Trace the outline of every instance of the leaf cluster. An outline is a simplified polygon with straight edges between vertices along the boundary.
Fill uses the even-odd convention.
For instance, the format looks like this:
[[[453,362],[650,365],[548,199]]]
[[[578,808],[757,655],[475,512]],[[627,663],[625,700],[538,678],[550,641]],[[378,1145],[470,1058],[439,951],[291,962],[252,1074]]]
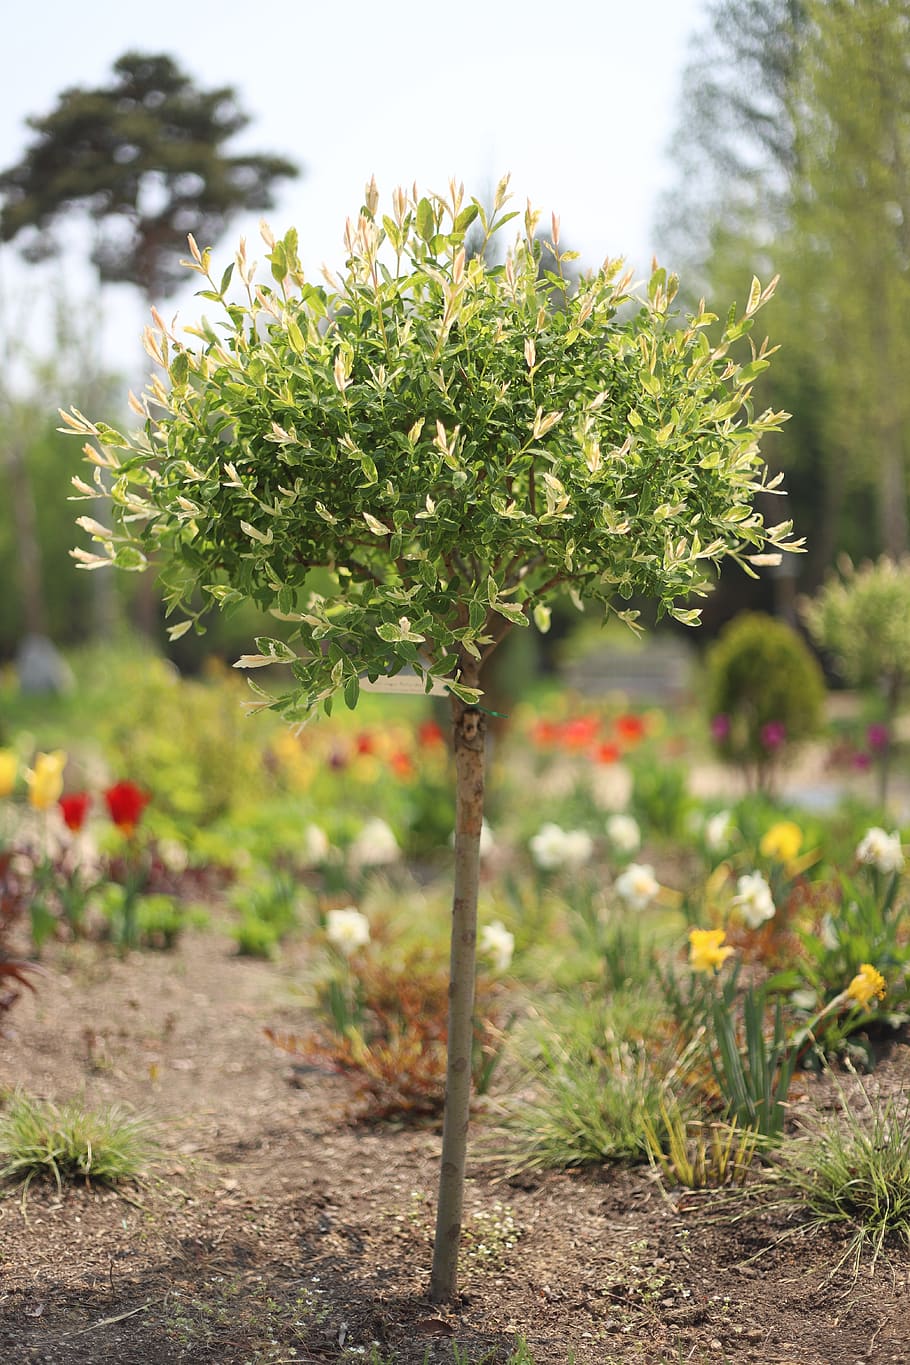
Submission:
[[[88,438],[95,486],[78,481],[81,496],[110,498],[113,530],[82,517],[101,553],[74,552],[84,567],[143,568],[153,554],[161,561],[168,606],[188,614],[171,632],[176,638],[208,609],[252,600],[291,626],[290,643],[264,636],[242,666],[290,665],[294,685],[280,701],[264,692],[260,702],[298,718],[340,690],[353,707],[363,672],[371,679],[409,666],[472,701],[483,663],[511,626],[525,626],[557,591],[594,602],[634,625],[628,600],[642,594],[685,624],[699,620],[686,599],[708,591],[711,569],[730,556],[745,567],[766,547],[793,550],[789,522],[767,528],[752,504],[757,490],[774,487],[759,451],[759,438],[783,422],[783,413],[752,414],[752,382],[770,363],[766,341],[742,364],[729,355],[771,293],[755,280],[744,315],[730,314],[712,341],[713,316],[702,309],[681,326],[670,311],[678,282],[656,268],[640,298],[619,261],[609,261],[568,293],[557,219],[542,246],[533,211],[503,265],[489,267],[485,251],[467,260],[464,235],[476,223],[489,243],[512,217],[502,181],[490,213],[453,183],[447,197],[394,192],[391,214],[381,214],[374,183],[357,218],[346,225],[346,270],[326,287],[305,278],[293,229],[279,241],[264,229],[271,279],[258,284],[242,244],[235,263],[243,301],[230,295],[234,266],[214,280],[209,255],[191,242],[191,260],[220,316],[188,329],[189,344],[159,322],[146,344],[168,380],[155,376],[140,405],[146,427],[130,437],[72,412],[67,427]],[[322,589],[312,590],[316,569],[324,571]]]

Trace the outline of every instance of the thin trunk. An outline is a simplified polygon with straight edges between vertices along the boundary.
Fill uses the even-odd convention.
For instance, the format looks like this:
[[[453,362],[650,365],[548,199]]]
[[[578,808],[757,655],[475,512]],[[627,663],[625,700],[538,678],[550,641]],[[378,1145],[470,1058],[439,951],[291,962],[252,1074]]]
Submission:
[[[7,452],[7,467],[16,540],[16,552],[23,610],[23,634],[43,636],[47,634],[48,623],[42,573],[41,554],[34,497],[23,448],[15,439]]]
[[[884,433],[882,457],[879,478],[881,533],[884,552],[894,559],[899,559],[908,553],[908,545],[907,482],[899,431],[892,425],[890,430]]]
[[[458,1255],[461,1236],[470,1101],[480,849],[484,799],[485,714],[452,697],[456,778],[455,864],[450,967],[447,1072],[441,1167],[430,1294],[432,1303],[450,1302],[456,1296]],[[477,679],[462,674],[466,686],[477,686]]]

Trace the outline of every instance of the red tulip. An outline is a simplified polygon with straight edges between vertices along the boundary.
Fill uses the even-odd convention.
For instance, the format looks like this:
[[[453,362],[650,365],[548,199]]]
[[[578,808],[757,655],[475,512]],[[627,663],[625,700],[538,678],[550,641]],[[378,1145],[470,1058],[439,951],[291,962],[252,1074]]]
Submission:
[[[435,721],[429,720],[420,724],[417,733],[418,742],[421,747],[430,747],[445,743],[445,736],[443,730]]]
[[[59,804],[64,822],[73,833],[82,830],[91,802],[91,798],[88,792],[78,792],[59,797]]]
[[[126,835],[132,835],[141,817],[143,811],[151,798],[133,783],[127,780],[119,782],[105,792],[104,796],[112,822]]]
[[[623,741],[630,744],[638,743],[644,736],[646,732],[646,723],[642,717],[628,712],[618,717],[615,724],[616,732]]]
[[[391,756],[389,762],[393,772],[399,777],[405,779],[410,778],[414,772],[414,766],[408,754],[403,751],[398,751]]]

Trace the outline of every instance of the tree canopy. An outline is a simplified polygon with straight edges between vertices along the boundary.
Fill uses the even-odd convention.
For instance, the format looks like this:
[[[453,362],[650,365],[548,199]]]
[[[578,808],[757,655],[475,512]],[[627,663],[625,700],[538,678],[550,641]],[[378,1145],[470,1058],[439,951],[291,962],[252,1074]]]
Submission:
[[[271,208],[275,182],[298,175],[298,167],[282,156],[229,152],[225,146],[250,123],[231,86],[203,90],[169,56],[128,52],[113,64],[113,80],[99,88],[67,88],[50,114],[27,120],[34,136],[21,160],[0,175],[0,241],[9,242],[22,236],[30,259],[42,259],[55,251],[54,228],[59,219],[78,209],[98,228],[92,257],[103,281],[136,283],[150,299],[169,294],[182,280],[177,258],[189,232],[210,243],[218,239],[236,212]]]
[[[294,685],[278,705],[297,717],[340,690],[353,706],[363,672],[372,678],[409,666],[472,697],[482,664],[511,625],[546,624],[548,598],[566,590],[634,623],[627,599],[643,593],[682,622],[698,621],[690,597],[708,591],[711,567],[730,556],[745,566],[765,549],[791,548],[789,522],[766,528],[752,499],[769,481],[758,443],[786,414],[751,412],[752,383],[770,361],[765,341],[745,364],[731,360],[730,347],[749,332],[770,291],[754,280],[746,306],[709,338],[717,318],[703,309],[680,328],[670,311],[677,281],[656,269],[642,298],[632,294],[619,261],[608,261],[569,297],[561,291],[563,262],[556,219],[546,248],[534,239],[538,217],[528,208],[521,236],[501,267],[465,259],[464,234],[476,219],[490,238],[510,219],[502,183],[491,216],[453,184],[449,198],[395,193],[391,214],[380,215],[374,185],[358,218],[347,225],[347,271],[326,288],[305,279],[294,232],[267,241],[271,281],[257,285],[243,249],[236,260],[243,301],[230,299],[231,266],[215,282],[208,253],[193,245],[192,261],[221,317],[188,329],[190,344],[162,327],[146,339],[168,382],[155,377],[142,405],[145,429],[130,437],[74,413],[68,424],[90,438],[96,486],[80,485],[84,497],[104,491],[112,502],[113,531],[83,518],[101,553],[76,552],[83,566],[139,569],[158,551],[168,606],[188,613],[172,633],[198,626],[205,608],[252,599],[291,626],[291,644],[263,637],[245,666],[290,663]],[[330,571],[333,591],[309,592],[307,577],[316,566]]]

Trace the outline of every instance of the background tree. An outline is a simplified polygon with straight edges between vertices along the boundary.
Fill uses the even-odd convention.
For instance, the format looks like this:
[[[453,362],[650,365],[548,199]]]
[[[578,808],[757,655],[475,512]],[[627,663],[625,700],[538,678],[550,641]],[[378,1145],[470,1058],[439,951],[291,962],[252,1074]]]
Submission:
[[[284,665],[290,678],[282,696],[254,685],[254,708],[274,708],[299,721],[340,696],[355,707],[364,673],[371,681],[407,668],[450,694],[456,774],[456,825],[446,1108],[431,1294],[436,1302],[455,1296],[468,1122],[479,856],[484,794],[486,714],[479,704],[488,660],[512,626],[546,628],[553,596],[564,590],[636,625],[626,602],[639,591],[684,624],[699,620],[689,596],[707,591],[711,569],[726,557],[764,562],[763,546],[791,548],[789,522],[766,528],[751,502],[766,480],[758,438],[781,425],[783,413],[751,414],[751,384],[768,363],[766,343],[745,366],[729,357],[769,294],[754,280],[746,311],[709,341],[714,316],[703,312],[680,328],[670,317],[675,282],[656,270],[644,299],[631,299],[620,261],[607,264],[571,294],[559,287],[563,267],[555,217],[551,240],[552,266],[541,283],[537,217],[528,209],[522,236],[501,267],[487,267],[485,250],[467,262],[464,235],[475,219],[492,238],[510,218],[502,181],[489,215],[453,184],[448,199],[393,194],[392,212],[380,216],[374,183],[357,220],[347,224],[347,271],[326,290],[305,280],[294,231],[268,244],[272,283],[256,285],[242,250],[237,260],[243,301],[226,296],[232,270],[212,277],[209,256],[190,242],[194,265],[221,317],[192,330],[199,344],[188,346],[162,328],[147,341],[168,382],[155,377],[144,405],[145,429],[130,437],[72,412],[65,420],[88,441],[94,484],[80,483],[84,496],[108,495],[115,529],[81,518],[100,552],[76,551],[82,566],[142,569],[156,549],[169,606],[189,613],[172,628],[175,637],[201,623],[197,601],[227,607],[251,598],[291,626],[290,642],[263,636],[239,667]],[[331,596],[308,590],[307,577],[317,567],[330,573]]]
[[[659,233],[673,260],[685,264],[709,299],[726,296],[742,269],[780,272],[785,284],[768,315],[785,359],[762,385],[763,398],[796,414],[777,451],[785,469],[795,517],[810,539],[806,584],[815,586],[842,548],[856,557],[886,549],[896,555],[906,548],[906,447],[908,430],[905,375],[910,324],[906,301],[906,227],[910,6],[906,0],[714,0],[703,49],[690,66],[674,151],[680,172],[661,209]]]
[[[271,208],[275,183],[298,174],[298,168],[282,156],[230,153],[226,146],[250,123],[231,87],[202,90],[167,56],[130,53],[115,62],[111,82],[98,88],[74,88],[63,91],[53,112],[27,121],[34,135],[21,160],[0,175],[0,242],[21,242],[26,258],[37,262],[59,251],[56,228],[71,215],[87,217],[95,232],[91,256],[101,282],[136,284],[149,302],[169,295],[186,277],[178,262],[190,231],[213,243],[237,213]],[[13,647],[17,622],[38,635],[49,629],[60,639],[60,585],[54,575],[54,606],[49,609],[41,565],[65,557],[70,533],[55,541],[51,529],[63,530],[59,515],[42,495],[43,469],[55,446],[51,409],[42,414],[40,403],[15,394],[5,372],[0,387],[4,418],[0,465],[9,494],[9,519],[0,519],[0,557],[5,542],[11,542],[22,585],[24,611],[6,623],[0,610],[0,638]],[[80,620],[84,631],[87,615],[103,635],[111,630],[116,614],[111,592],[100,589]],[[138,616],[147,634],[155,631],[157,608],[149,587],[138,594]],[[97,349],[86,335],[84,357],[94,357]],[[100,365],[94,402],[102,403]],[[71,584],[69,596],[81,602],[85,595]],[[87,392],[84,363],[82,391]],[[62,380],[51,385],[59,392]]]
[[[184,280],[177,260],[190,232],[211,243],[220,239],[229,220],[239,212],[271,208],[275,182],[298,175],[298,166],[278,155],[228,153],[226,145],[250,123],[231,87],[203,90],[167,56],[128,52],[114,63],[112,82],[97,88],[64,90],[51,114],[27,120],[35,136],[20,162],[0,174],[0,241],[9,242],[25,234],[25,253],[37,261],[56,251],[53,230],[59,219],[75,211],[85,214],[98,231],[92,255],[102,281],[136,284],[150,301],[169,295]]]

